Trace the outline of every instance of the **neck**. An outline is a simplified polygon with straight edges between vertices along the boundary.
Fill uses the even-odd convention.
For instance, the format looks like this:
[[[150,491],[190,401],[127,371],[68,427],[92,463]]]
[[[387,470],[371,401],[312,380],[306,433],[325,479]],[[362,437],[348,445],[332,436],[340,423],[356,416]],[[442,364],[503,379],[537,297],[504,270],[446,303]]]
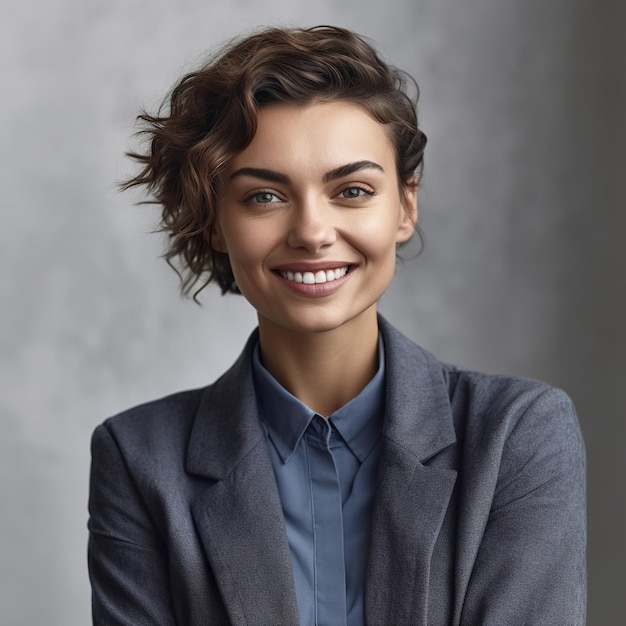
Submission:
[[[281,385],[317,413],[323,416],[328,416],[358,395],[376,373],[378,365],[378,328],[375,308],[370,314],[360,317],[330,331],[302,333],[275,326],[266,319],[259,318],[260,353],[263,364]]]

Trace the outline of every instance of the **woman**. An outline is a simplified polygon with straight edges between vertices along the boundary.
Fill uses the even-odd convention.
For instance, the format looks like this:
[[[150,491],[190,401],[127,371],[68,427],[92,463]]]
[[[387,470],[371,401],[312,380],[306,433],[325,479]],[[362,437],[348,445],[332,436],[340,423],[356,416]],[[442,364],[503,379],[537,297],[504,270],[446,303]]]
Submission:
[[[177,83],[163,112],[141,116],[149,142],[147,153],[133,155],[144,167],[126,186],[144,185],[162,209],[162,224],[169,237],[168,260],[179,268],[184,294],[216,281],[224,293],[242,293],[257,311],[259,324],[236,363],[214,384],[137,407],[106,421],[93,435],[89,559],[96,624],[580,624],[584,622],[585,570],[584,450],[573,406],[564,393],[534,381],[479,374],[445,365],[407,339],[377,314],[377,303],[393,277],[397,247],[413,235],[417,217],[416,194],[426,137],[419,130],[405,75],[384,63],[364,39],[342,28],[320,27],[309,29],[268,29],[230,44],[218,57]]]

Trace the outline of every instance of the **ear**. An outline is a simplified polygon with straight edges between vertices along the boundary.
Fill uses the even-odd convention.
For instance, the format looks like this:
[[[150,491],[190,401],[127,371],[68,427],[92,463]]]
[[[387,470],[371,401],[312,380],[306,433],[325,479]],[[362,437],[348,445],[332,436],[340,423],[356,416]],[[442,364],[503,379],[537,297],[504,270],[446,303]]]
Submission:
[[[417,223],[418,215],[417,197],[418,179],[417,174],[406,184],[403,187],[401,195],[401,209],[402,213],[399,220],[396,241],[398,243],[406,242],[413,234]]]
[[[227,253],[228,252],[227,248],[221,227],[220,228],[219,220],[215,219],[210,231],[210,242],[211,246],[215,251],[223,253]]]

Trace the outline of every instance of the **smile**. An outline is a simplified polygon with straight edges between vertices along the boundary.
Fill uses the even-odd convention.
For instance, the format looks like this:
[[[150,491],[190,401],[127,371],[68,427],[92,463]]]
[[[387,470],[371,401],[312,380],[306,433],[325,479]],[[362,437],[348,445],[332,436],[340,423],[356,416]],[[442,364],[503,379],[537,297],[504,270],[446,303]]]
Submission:
[[[305,284],[320,284],[334,281],[346,275],[349,269],[349,266],[342,267],[329,270],[321,270],[314,272],[302,272],[280,271],[278,273],[287,280]]]

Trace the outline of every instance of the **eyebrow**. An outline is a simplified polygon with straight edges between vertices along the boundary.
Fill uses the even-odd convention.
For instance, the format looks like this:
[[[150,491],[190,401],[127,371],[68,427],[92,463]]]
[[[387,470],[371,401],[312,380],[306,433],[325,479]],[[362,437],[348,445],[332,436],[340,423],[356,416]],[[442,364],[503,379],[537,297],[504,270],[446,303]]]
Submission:
[[[364,169],[375,169],[384,172],[383,167],[375,162],[367,160],[362,160],[343,165],[331,170],[323,175],[323,182],[329,182],[343,177]],[[289,184],[290,180],[288,176],[279,172],[264,168],[242,167],[231,174],[229,179],[233,179],[241,176],[248,176],[276,183]]]
[[[328,182],[351,174],[364,169],[375,169],[384,172],[384,170],[382,166],[372,161],[366,160],[359,161],[347,164],[334,169],[326,173],[323,177],[323,182]]]

